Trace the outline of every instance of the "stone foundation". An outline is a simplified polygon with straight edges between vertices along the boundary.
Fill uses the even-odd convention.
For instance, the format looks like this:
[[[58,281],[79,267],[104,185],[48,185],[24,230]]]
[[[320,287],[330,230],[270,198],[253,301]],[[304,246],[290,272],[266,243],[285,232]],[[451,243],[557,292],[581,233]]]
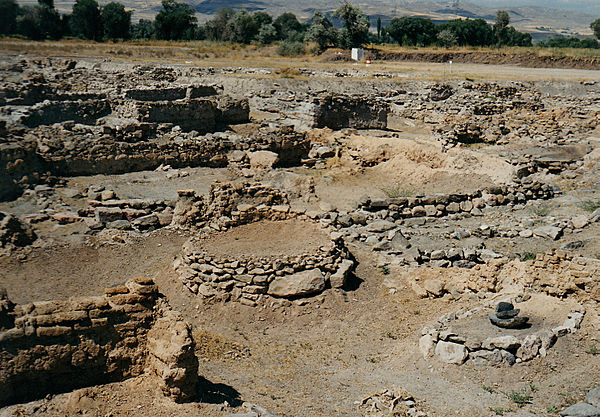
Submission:
[[[203,297],[226,301],[231,300],[254,306],[266,297],[279,297],[290,298],[313,295],[321,292],[328,286],[338,288],[343,287],[354,266],[354,262],[342,239],[335,239],[326,245],[316,248],[311,248],[300,254],[282,256],[278,255],[257,257],[241,253],[235,256],[223,256],[202,245],[202,241],[185,244],[181,257],[175,261],[174,266],[184,284],[190,291]]]
[[[423,328],[419,346],[425,358],[435,356],[443,362],[460,365],[465,363],[477,366],[483,366],[490,365],[494,366],[509,365],[528,361],[540,356],[545,357],[548,351],[554,344],[558,338],[577,331],[585,315],[585,309],[581,305],[569,313],[562,324],[556,327],[529,332],[524,329],[519,336],[509,335],[479,338],[466,337],[456,332],[447,329],[456,321],[476,315],[481,315],[481,320],[487,321],[487,316],[480,313],[494,311],[484,307],[477,307],[471,310],[455,312],[441,316],[435,324]]]

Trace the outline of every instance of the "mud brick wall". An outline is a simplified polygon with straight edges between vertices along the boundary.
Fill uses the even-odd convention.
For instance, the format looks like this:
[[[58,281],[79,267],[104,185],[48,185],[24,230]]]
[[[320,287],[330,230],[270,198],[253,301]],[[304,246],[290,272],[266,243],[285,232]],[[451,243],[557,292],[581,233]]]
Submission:
[[[578,294],[584,298],[590,298],[596,300],[600,299],[600,283],[597,278],[600,274],[600,260],[581,256],[574,256],[566,250],[560,249],[554,249],[545,253],[539,253],[536,258],[532,263],[528,276],[529,280],[528,284],[549,294],[562,297],[573,293]]]
[[[147,334],[155,319],[155,309],[157,297],[157,288],[151,280],[140,279],[107,290],[105,295],[76,298],[65,301],[36,302],[22,305],[15,305],[8,300],[5,292],[0,293],[0,405],[29,400],[51,393],[62,392],[82,387],[119,380],[138,375],[143,372],[147,356]]]

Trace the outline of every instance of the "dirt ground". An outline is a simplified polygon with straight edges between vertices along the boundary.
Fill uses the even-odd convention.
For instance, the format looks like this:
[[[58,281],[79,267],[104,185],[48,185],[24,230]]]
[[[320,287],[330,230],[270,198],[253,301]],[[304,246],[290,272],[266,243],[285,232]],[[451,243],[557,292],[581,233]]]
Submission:
[[[598,360],[586,352],[591,343],[598,342],[600,319],[595,312],[590,312],[578,333],[560,339],[546,357],[510,367],[496,368],[448,365],[423,359],[418,349],[419,329],[440,315],[463,307],[470,308],[481,304],[476,297],[429,299],[419,299],[408,287],[391,295],[383,283],[386,276],[377,268],[370,252],[352,247],[360,263],[356,274],[362,282],[355,292],[332,291],[313,299],[257,309],[235,303],[203,304],[187,292],[167,263],[178,247],[172,234],[157,234],[142,245],[133,245],[130,259],[140,259],[139,263],[124,263],[120,257],[124,255],[122,247],[102,251],[102,258],[106,279],[92,279],[74,269],[90,269],[90,260],[63,258],[69,265],[60,277],[54,277],[52,284],[33,282],[27,291],[28,299],[62,298],[70,295],[98,293],[98,286],[121,283],[140,272],[141,264],[152,268],[154,278],[172,306],[182,312],[192,323],[199,342],[200,374],[211,388],[208,403],[176,405],[160,399],[142,378],[86,389],[21,406],[11,406],[0,411],[0,415],[88,415],[92,416],[197,415],[225,415],[229,409],[209,404],[218,400],[237,407],[244,401],[260,404],[276,414],[288,416],[360,416],[355,402],[381,389],[401,387],[425,403],[435,416],[488,416],[497,414],[492,409],[530,411],[540,415],[581,399],[596,382],[600,367]],[[510,401],[505,394],[523,389],[533,391],[531,403],[520,406]],[[8,283],[9,294],[24,293],[24,282]],[[47,275],[38,263],[38,270],[31,269],[29,275]],[[55,294],[51,297],[43,297],[50,290]]]

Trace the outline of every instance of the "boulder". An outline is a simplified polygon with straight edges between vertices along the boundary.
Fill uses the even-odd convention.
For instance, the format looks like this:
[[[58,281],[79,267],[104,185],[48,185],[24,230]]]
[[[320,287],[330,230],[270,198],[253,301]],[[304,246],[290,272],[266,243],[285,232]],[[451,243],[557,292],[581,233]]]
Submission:
[[[275,278],[269,286],[267,293],[270,295],[278,297],[294,297],[314,294],[322,291],[325,287],[325,280],[320,270],[316,268],[285,276]]]
[[[345,286],[348,277],[354,265],[354,261],[347,259],[343,259],[338,269],[335,273],[330,276],[330,283],[332,288],[341,288]]]
[[[435,279],[427,279],[423,284],[424,289],[430,294],[436,297],[440,297],[443,295],[445,288],[445,284],[441,280]]]
[[[379,233],[384,232],[390,230],[396,227],[396,224],[392,222],[385,220],[377,220],[375,221],[370,223],[364,228],[369,232]]]
[[[483,341],[482,346],[485,349],[492,350],[490,349],[497,348],[507,350],[516,350],[521,346],[521,342],[514,336],[508,335],[506,336],[501,336],[497,337],[489,338]]]
[[[435,352],[436,343],[432,335],[428,334],[422,336],[419,341],[419,347],[425,359],[433,356]]]
[[[253,169],[270,169],[279,161],[279,157],[276,153],[269,151],[257,151],[248,153],[250,165]]]
[[[492,351],[488,350],[480,350],[473,352],[469,354],[470,361],[473,365],[480,366],[499,366],[504,364],[513,365],[516,360],[515,356],[509,352],[501,349],[496,349]]]
[[[468,352],[464,345],[450,342],[441,341],[437,343],[435,349],[435,353],[441,361],[451,364],[462,364],[468,356]]]
[[[600,409],[589,404],[585,403],[577,403],[567,408],[559,413],[560,416],[569,417],[600,417]]]
[[[542,226],[537,228],[533,230],[533,234],[539,237],[548,238],[548,239],[557,240],[562,234],[562,228],[548,225],[549,226]]]
[[[596,407],[600,407],[600,386],[589,391],[585,398],[585,401],[590,404]]]
[[[517,352],[517,357],[523,361],[527,361],[533,359],[539,352],[539,350],[542,345],[542,341],[538,335],[533,334],[526,336],[523,342]]]

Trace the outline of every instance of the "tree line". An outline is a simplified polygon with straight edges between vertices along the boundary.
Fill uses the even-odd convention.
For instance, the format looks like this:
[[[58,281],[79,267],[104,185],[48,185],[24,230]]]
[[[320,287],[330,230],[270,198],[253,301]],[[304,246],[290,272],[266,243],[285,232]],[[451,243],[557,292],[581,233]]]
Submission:
[[[203,24],[198,24],[194,9],[187,4],[171,0],[162,0],[162,7],[153,20],[142,19],[133,25],[131,21],[131,11],[126,10],[121,3],[111,2],[101,7],[96,0],[76,0],[71,14],[59,15],[54,6],[54,0],[39,0],[36,6],[19,6],[15,0],[0,0],[0,35],[20,35],[34,40],[55,39],[70,36],[99,41],[118,39],[203,40],[224,41],[245,44],[253,43],[270,44],[279,40],[279,52],[283,55],[293,55],[304,52],[306,42],[313,42],[319,51],[332,47],[350,48],[362,46],[366,44],[397,43],[404,46],[425,46],[436,45],[444,47],[459,46],[532,46],[531,35],[519,31],[510,25],[510,16],[505,10],[498,10],[494,24],[490,25],[484,19],[458,19],[438,24],[429,19],[417,17],[402,17],[393,19],[383,28],[381,18],[377,19],[376,31],[370,32],[371,21],[359,8],[345,1],[331,16],[317,11],[307,23],[302,22],[292,13],[285,13],[275,18],[262,11],[252,12],[222,7],[212,19]],[[557,38],[545,42],[542,46],[596,47],[598,43],[592,39],[581,40]],[[590,26],[600,36],[600,18]]]

